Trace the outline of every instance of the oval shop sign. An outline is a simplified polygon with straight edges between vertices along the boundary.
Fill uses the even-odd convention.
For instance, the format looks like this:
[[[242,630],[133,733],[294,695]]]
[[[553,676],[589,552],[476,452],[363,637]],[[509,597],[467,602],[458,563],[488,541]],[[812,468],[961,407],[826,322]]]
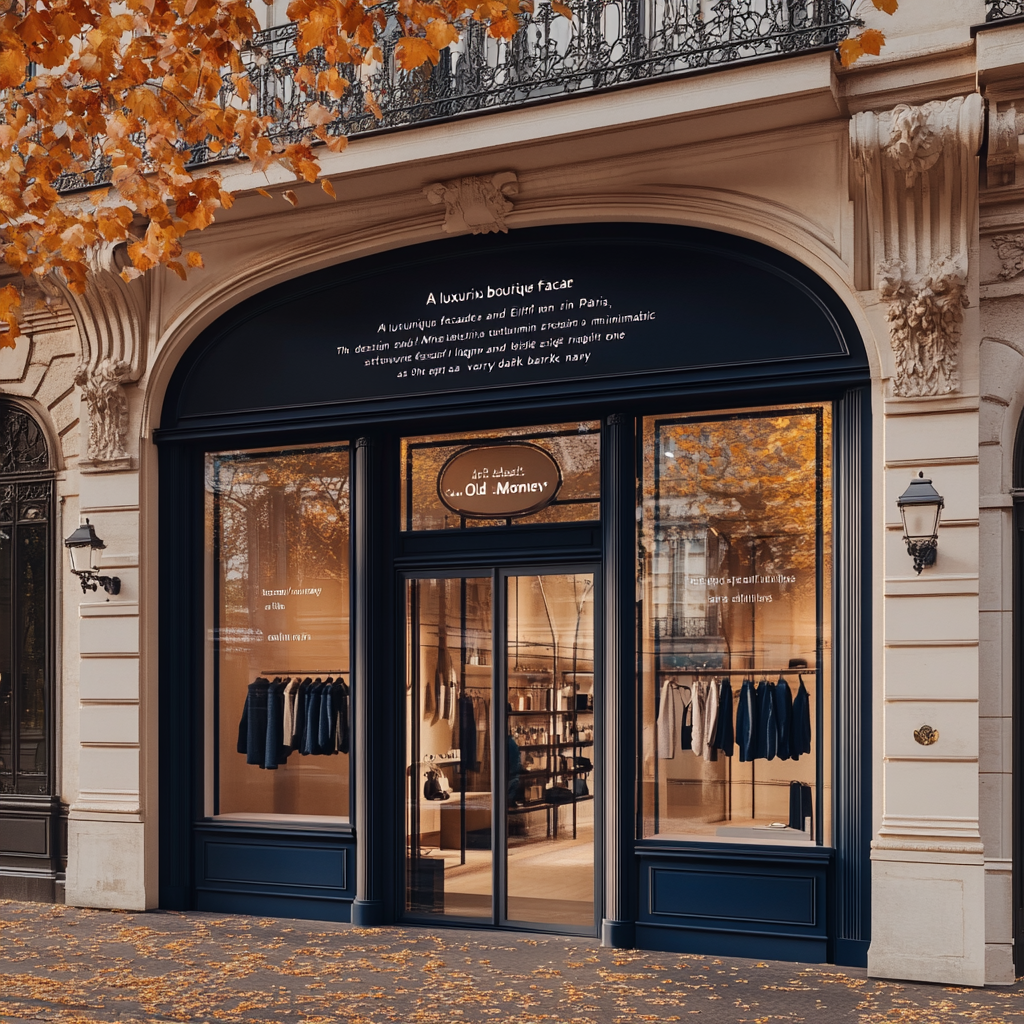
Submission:
[[[545,450],[533,444],[522,443],[470,447],[457,452],[445,464],[438,475],[438,494],[444,505],[457,514],[471,518],[509,518],[527,515],[542,509],[554,500],[562,483],[560,468],[554,458]]]

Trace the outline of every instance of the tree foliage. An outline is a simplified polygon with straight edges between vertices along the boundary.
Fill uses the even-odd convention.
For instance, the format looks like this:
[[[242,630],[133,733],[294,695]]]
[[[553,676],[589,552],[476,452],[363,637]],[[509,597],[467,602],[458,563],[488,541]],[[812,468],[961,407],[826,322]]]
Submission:
[[[345,72],[382,61],[380,39],[389,15],[374,0],[292,0],[287,13],[297,26],[296,47],[300,60],[316,50],[318,71],[300,65],[294,82],[305,98],[306,136],[298,141],[276,142],[271,135],[273,117],[247,108],[251,90],[245,57],[252,53],[260,26],[250,0],[0,0],[0,255],[24,276],[60,271],[73,291],[84,292],[90,252],[100,245],[127,242],[130,263],[122,273],[129,280],[161,264],[185,279],[189,267],[202,267],[202,256],[185,250],[184,235],[207,227],[232,198],[216,169],[190,166],[192,151],[202,145],[211,155],[228,151],[249,161],[257,173],[281,165],[298,180],[316,182],[321,169],[314,146],[340,151],[347,141],[325,129],[334,116],[320,99],[342,97],[350,85]],[[523,0],[399,0],[392,10],[404,33],[395,55],[404,70],[438,62],[440,51],[456,40],[471,21],[484,22],[492,36],[510,38],[518,29]],[[11,328],[0,342],[14,343],[20,295],[9,285],[0,291],[0,322]],[[71,176],[89,186],[98,154],[107,162],[109,179],[92,191],[61,196],[59,186]],[[222,103],[222,90],[228,78],[239,104]],[[376,112],[376,100],[369,94],[367,104]]]
[[[258,51],[259,22],[250,0],[0,0],[0,259],[26,277],[60,272],[73,292],[84,292],[92,254],[99,246],[127,243],[126,281],[162,265],[184,279],[189,269],[203,267],[202,255],[185,247],[186,234],[206,228],[233,200],[216,169],[190,162],[197,146],[210,155],[229,154],[248,161],[256,173],[279,165],[300,181],[315,182],[321,173],[318,146],[337,153],[346,146],[345,136],[327,130],[335,115],[326,104],[347,95],[352,73],[359,75],[383,60],[381,38],[392,17],[402,28],[394,59],[404,71],[438,63],[442,50],[455,42],[472,22],[483,23],[492,37],[511,39],[520,27],[520,13],[532,10],[532,0],[398,0],[387,6],[375,0],[291,0],[286,16],[295,24],[298,67],[293,80],[303,98],[306,132],[298,141],[274,139],[273,114],[249,108],[252,87],[247,70]],[[0,290],[0,346],[13,345],[18,333],[20,291],[9,284]],[[847,66],[864,53],[878,53],[884,37],[870,28],[841,44],[841,59]],[[898,0],[872,0],[876,7],[892,14]],[[550,0],[556,13],[572,17],[563,0]],[[379,117],[378,101],[367,91],[365,105]],[[60,187],[69,180],[82,187],[69,194]],[[223,102],[227,83],[238,102]],[[295,206],[295,192],[286,189],[282,197]],[[96,177],[97,158],[105,164],[104,175]],[[330,182],[322,180],[324,191],[335,196]]]

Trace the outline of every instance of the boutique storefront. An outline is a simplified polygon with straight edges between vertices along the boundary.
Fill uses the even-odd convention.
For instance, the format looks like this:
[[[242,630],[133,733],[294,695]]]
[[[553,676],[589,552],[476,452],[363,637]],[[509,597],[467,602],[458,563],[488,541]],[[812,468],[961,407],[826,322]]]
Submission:
[[[159,853],[160,906],[375,923],[421,921],[599,936],[612,945],[864,964],[868,942],[871,739],[868,492],[869,382],[865,347],[843,302],[807,268],[769,247],[713,232],[661,225],[586,224],[431,242],[322,269],[244,300],[205,329],[179,362],[164,401],[160,428]]]

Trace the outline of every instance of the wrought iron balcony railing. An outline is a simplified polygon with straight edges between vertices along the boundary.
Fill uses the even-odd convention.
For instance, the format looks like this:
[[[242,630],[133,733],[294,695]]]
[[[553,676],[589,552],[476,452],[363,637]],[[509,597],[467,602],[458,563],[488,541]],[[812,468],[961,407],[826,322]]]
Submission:
[[[1009,18],[1024,17],[1024,0],[986,0],[988,7],[986,15],[986,21],[991,22]]]
[[[510,41],[491,39],[480,24],[474,23],[455,47],[443,52],[439,65],[407,72],[397,69],[393,55],[401,32],[394,22],[385,37],[383,63],[372,69],[351,69],[352,90],[342,101],[321,95],[319,102],[338,112],[330,131],[351,135],[443,120],[479,111],[515,108],[534,102],[591,92],[759,58],[796,54],[839,45],[855,23],[848,0],[583,0],[574,4],[572,22],[555,14],[546,0],[537,0],[534,13],[523,16],[524,29]],[[253,95],[250,101],[260,113],[275,115],[278,136],[283,140],[301,137],[306,129],[302,111],[307,101],[294,86],[293,77],[300,64],[293,47],[294,26],[287,25],[264,32],[249,61]],[[367,90],[371,92],[382,112],[380,120],[366,109]]]
[[[707,616],[658,616],[653,619],[655,639],[696,639],[719,636],[719,631],[717,615]]]
[[[303,110],[314,99],[337,115],[325,128],[330,134],[351,136],[437,122],[484,111],[503,110],[749,61],[835,48],[858,22],[852,13],[853,0],[574,0],[572,21],[553,13],[548,0],[535,0],[534,13],[522,15],[523,29],[510,41],[490,38],[481,24],[473,22],[436,65],[405,72],[396,65],[395,50],[402,33],[392,18],[382,43],[383,60],[377,66],[345,69],[351,88],[342,99],[301,93],[294,78],[302,62],[316,71],[326,68],[318,51],[300,60],[295,49],[295,24],[266,29],[244,55],[252,93],[244,103],[228,82],[221,97],[224,105],[243,106],[274,119],[273,138],[282,143],[297,141],[309,133]],[[57,185],[63,191],[95,186],[110,173],[101,158],[85,173],[65,176]],[[192,148],[193,165],[232,158],[230,150],[214,154],[200,146]],[[382,116],[370,112],[367,101],[371,94]]]

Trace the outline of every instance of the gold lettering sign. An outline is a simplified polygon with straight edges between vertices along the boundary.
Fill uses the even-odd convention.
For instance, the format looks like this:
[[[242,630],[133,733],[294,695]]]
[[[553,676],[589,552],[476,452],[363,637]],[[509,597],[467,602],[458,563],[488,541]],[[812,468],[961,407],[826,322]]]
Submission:
[[[445,463],[438,476],[438,494],[444,505],[457,514],[471,518],[499,519],[529,515],[545,507],[556,497],[562,481],[558,464],[548,452],[536,445],[522,443],[468,447],[458,452]]]

